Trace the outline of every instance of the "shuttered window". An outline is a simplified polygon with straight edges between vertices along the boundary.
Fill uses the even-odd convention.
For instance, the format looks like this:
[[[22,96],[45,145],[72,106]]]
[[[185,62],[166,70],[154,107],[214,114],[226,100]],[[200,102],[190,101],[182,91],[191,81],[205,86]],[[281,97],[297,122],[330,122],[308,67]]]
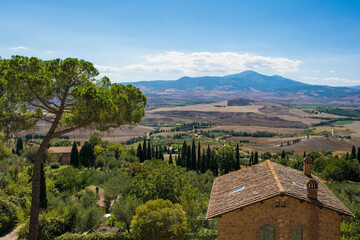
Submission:
[[[275,240],[275,233],[274,228],[273,226],[269,224],[266,224],[262,226],[260,230],[260,240]]]
[[[302,230],[295,230],[293,231],[292,232],[292,240],[300,240],[304,239],[302,237]]]

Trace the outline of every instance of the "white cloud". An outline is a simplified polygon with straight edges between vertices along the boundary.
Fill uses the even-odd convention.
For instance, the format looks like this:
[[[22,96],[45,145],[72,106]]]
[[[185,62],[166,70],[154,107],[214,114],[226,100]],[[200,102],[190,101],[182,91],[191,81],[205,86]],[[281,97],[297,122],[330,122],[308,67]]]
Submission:
[[[118,80],[121,80],[121,73],[123,70],[122,68],[109,66],[98,65],[94,65],[98,70],[100,73],[100,77],[105,76],[110,77],[110,79],[114,78]]]
[[[301,78],[305,80],[316,81],[320,79],[318,77],[314,77],[304,76]]]
[[[46,54],[50,54],[55,53],[53,51],[49,50],[45,51]]]
[[[237,73],[246,70],[253,69],[255,70],[259,68],[263,69],[265,68],[274,70],[280,73],[297,72],[302,61],[298,60],[292,60],[287,58],[269,57],[245,53],[229,52],[196,52],[188,53],[173,51],[171,51],[153,56],[145,57],[145,61],[141,63],[128,65],[121,69],[125,71],[136,71],[162,73],[179,73],[183,74],[214,73],[222,73],[226,74]]]
[[[312,72],[318,73],[321,71],[319,70],[315,70]]]
[[[322,79],[325,80],[323,81],[330,82],[344,83],[359,84],[360,84],[360,80],[352,80],[344,78],[334,77],[326,77]]]
[[[333,70],[331,70],[330,73],[335,73],[335,71]]]
[[[30,50],[32,49],[23,46],[19,46],[17,47],[12,47],[9,49],[14,50]]]

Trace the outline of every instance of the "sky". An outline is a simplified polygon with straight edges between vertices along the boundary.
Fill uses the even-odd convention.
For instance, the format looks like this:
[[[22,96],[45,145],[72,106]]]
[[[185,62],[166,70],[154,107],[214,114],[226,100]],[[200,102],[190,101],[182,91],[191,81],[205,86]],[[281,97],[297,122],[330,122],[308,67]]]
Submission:
[[[325,0],[278,0],[274,1],[264,0],[239,1],[221,0],[187,0],[179,1],[141,0],[122,1],[98,0],[24,1],[12,0],[2,2],[0,10],[0,57],[9,58],[13,55],[34,56],[45,60],[49,59],[73,57],[90,61],[97,67],[101,74],[110,77],[112,82],[130,82],[146,80],[175,80],[184,76],[222,76],[252,70],[268,75],[278,75],[305,83],[336,86],[349,86],[360,85],[360,0]]]

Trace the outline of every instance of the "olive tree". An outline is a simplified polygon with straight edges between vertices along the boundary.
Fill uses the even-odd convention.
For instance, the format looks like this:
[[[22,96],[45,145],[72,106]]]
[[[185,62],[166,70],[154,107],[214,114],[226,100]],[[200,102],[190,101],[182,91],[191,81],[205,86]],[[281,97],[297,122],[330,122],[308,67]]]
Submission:
[[[40,179],[41,163],[46,149],[51,139],[71,132],[81,128],[95,129],[103,131],[118,127],[125,124],[133,125],[139,122],[144,115],[144,110],[146,103],[146,98],[140,90],[130,85],[111,84],[110,80],[106,77],[99,79],[95,78],[99,73],[92,63],[74,58],[48,60],[46,61],[33,57],[14,56],[10,59],[0,59],[0,129],[7,133],[32,127],[40,120],[48,123],[47,132],[39,147],[35,159],[33,171],[31,214],[28,239],[35,240],[37,236],[39,209]]]

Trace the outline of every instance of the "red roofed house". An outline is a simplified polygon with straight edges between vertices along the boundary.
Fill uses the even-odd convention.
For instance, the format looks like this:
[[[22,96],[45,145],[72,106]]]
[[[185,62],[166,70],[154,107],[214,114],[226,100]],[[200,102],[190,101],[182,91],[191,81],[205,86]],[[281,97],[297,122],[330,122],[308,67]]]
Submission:
[[[250,167],[218,177],[214,181],[206,218],[218,218],[218,240],[224,240],[232,239],[247,240],[323,240],[340,240],[340,229],[341,215],[354,216],[349,210],[327,187],[319,178],[311,174],[312,160],[308,156],[304,161],[304,172],[299,171],[279,164],[268,161]]]

